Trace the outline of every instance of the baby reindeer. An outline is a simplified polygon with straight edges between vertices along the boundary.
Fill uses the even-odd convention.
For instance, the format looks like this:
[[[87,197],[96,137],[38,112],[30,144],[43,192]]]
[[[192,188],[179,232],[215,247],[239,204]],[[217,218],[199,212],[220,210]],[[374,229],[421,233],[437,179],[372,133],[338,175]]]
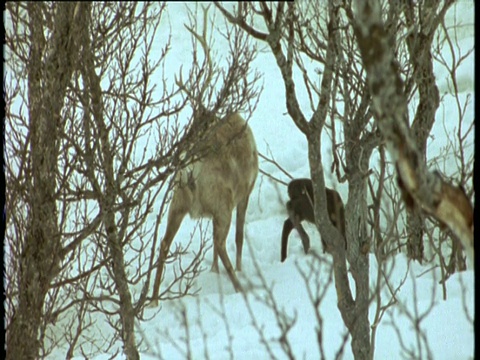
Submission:
[[[283,263],[287,256],[288,238],[293,228],[297,229],[301,238],[305,253],[307,253],[310,247],[310,240],[301,223],[305,220],[311,223],[315,223],[313,204],[313,189],[312,180],[305,178],[291,180],[288,186],[288,193],[290,200],[286,205],[289,217],[285,220],[282,233],[281,260]],[[345,221],[344,206],[341,198],[337,191],[325,187],[327,202],[327,210],[332,224],[338,229],[345,239]],[[323,248],[325,253],[325,241],[322,239]]]

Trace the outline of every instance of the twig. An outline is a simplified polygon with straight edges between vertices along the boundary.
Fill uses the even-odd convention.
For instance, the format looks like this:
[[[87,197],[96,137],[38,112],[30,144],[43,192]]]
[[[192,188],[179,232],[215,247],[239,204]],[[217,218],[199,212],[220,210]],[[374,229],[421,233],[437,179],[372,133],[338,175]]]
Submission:
[[[277,161],[272,158],[272,159],[269,158],[262,154],[263,153],[258,152],[259,157],[266,161],[268,163],[270,163],[274,165],[283,173],[290,179],[293,179],[293,176],[288,173],[283,167],[279,165]],[[260,169],[260,172],[265,175],[271,178],[275,181],[279,182],[287,186],[289,184],[279,179],[278,179],[271,175]]]

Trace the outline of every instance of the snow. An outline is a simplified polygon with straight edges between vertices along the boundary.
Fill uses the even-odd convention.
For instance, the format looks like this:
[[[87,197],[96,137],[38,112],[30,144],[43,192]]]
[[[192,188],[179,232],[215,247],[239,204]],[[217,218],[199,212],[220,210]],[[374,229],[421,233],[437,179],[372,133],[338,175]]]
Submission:
[[[208,251],[203,264],[204,269],[197,281],[198,295],[163,302],[159,308],[145,310],[146,321],[137,322],[137,338],[142,359],[184,359],[191,352],[191,359],[245,359],[288,358],[277,339],[281,332],[278,318],[267,304],[273,299],[280,312],[295,321],[287,336],[294,358],[317,359],[320,351],[316,332],[319,327],[306,285],[298,269],[307,270],[314,257],[310,255],[304,255],[299,236],[293,231],[290,237],[287,261],[280,263],[280,236],[286,213],[284,206],[287,197],[285,187],[274,184],[263,175],[259,175],[248,208],[246,226],[246,242],[243,255],[243,271],[238,275],[243,284],[260,284],[262,277],[271,290],[271,300],[267,291],[254,287],[242,295],[235,292],[222,266],[219,274],[209,272],[213,255],[212,248]],[[395,305],[386,310],[376,331],[375,359],[410,358],[404,349],[414,349],[420,358],[446,359],[468,359],[474,357],[474,270],[453,275],[446,283],[446,301],[439,281],[440,274],[438,269],[427,271],[431,266],[408,262],[404,254],[398,254],[383,265],[392,288],[400,287]],[[273,57],[269,52],[259,53],[255,64],[264,74],[264,88],[258,107],[249,122],[255,136],[259,152],[268,155],[270,151],[277,162],[294,177],[309,177],[306,140],[286,114],[284,87]],[[318,309],[322,319],[322,348],[326,358],[331,360],[339,352],[345,337],[346,342],[341,359],[353,359],[349,337],[336,303],[336,294],[329,270],[331,261],[328,256],[320,255],[322,261],[315,266],[321,266],[308,280],[308,284],[326,287],[326,293]],[[190,38],[183,25],[187,20],[183,4],[170,3],[168,7],[170,21],[165,21],[164,30],[173,29],[172,52],[168,57],[167,75],[177,73],[183,52],[190,53]],[[459,82],[463,100],[468,94],[474,96],[473,73],[473,55],[459,67]],[[450,126],[457,126],[458,122],[447,119],[457,114],[452,96],[445,98],[437,116]],[[189,241],[196,222],[186,217],[174,242],[185,245]],[[470,2],[458,2],[455,14],[466,24],[473,24],[473,8]],[[442,121],[438,121],[434,129],[435,146],[429,149],[428,157],[433,157],[439,150],[445,137]],[[474,35],[473,26],[466,26],[460,34],[463,53],[473,46]],[[320,238],[313,225],[305,224],[306,230],[310,235],[313,251],[321,255]],[[326,174],[326,184],[339,190],[343,199],[347,200],[348,190],[345,185],[336,183],[333,177]],[[112,331],[105,320],[98,319],[94,327],[96,332],[104,337]],[[276,167],[260,161],[262,169],[283,180],[289,180]],[[235,254],[234,227],[233,223],[227,241],[228,254],[232,260]],[[377,277],[377,262],[372,254],[370,260],[370,282],[373,287]],[[323,139],[324,166],[327,170],[331,160],[327,138]],[[449,92],[445,72],[439,68],[441,94]],[[59,347],[48,358],[65,358],[66,349]],[[370,308],[370,324],[372,325],[378,303],[373,299]],[[466,120],[473,121],[473,98],[466,112]],[[385,304],[392,298],[383,286],[381,302]],[[92,359],[108,359],[115,354],[100,353]],[[211,225],[206,221],[202,221],[203,228],[210,238]],[[121,353],[122,343],[115,345],[119,352],[113,359],[125,359]],[[421,330],[426,339],[418,339],[415,325]],[[193,237],[193,250],[200,235],[197,231]],[[262,344],[261,334],[267,340],[270,350]],[[308,109],[308,100],[303,98],[302,108]],[[450,10],[447,18],[452,22],[454,10]],[[172,269],[167,266],[166,277],[172,276]],[[414,318],[426,314],[417,324]]]

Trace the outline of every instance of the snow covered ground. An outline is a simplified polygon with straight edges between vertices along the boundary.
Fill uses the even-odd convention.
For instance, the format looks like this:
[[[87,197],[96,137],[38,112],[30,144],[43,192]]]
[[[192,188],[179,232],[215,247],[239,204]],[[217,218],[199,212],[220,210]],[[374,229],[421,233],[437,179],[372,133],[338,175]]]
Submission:
[[[145,315],[150,320],[136,324],[142,359],[184,359],[190,354],[192,359],[249,359],[288,358],[277,339],[281,332],[278,320],[271,308],[264,305],[270,301],[266,291],[255,289],[245,295],[236,294],[222,266],[219,275],[209,272],[214,251],[209,250],[203,265],[206,270],[198,278],[197,285],[200,290],[198,296],[164,302],[158,309],[147,309]],[[417,349],[421,358],[446,359],[468,359],[474,357],[474,272],[470,270],[453,276],[446,282],[447,300],[443,300],[439,270],[426,271],[432,266],[411,263],[400,253],[385,265],[391,272],[388,278],[393,287],[401,286],[397,296],[398,303],[385,312],[376,332],[375,359],[411,358],[401,348]],[[287,340],[296,359],[320,359],[316,330],[319,326],[306,286],[299,269],[307,269],[313,257],[304,255],[300,239],[296,233],[292,232],[289,245],[289,256],[284,264],[280,262],[280,235],[285,217],[286,188],[281,185],[277,188],[268,178],[259,175],[248,208],[246,227],[247,244],[244,248],[243,265],[240,281],[246,283],[248,279],[260,283],[259,273],[271,289],[271,293],[279,312],[297,319],[288,333]],[[250,122],[260,152],[267,155],[269,150],[277,162],[295,177],[309,177],[306,140],[286,114],[283,82],[272,55],[267,52],[259,54],[255,64],[264,75],[264,88],[259,104]],[[322,350],[328,360],[336,357],[348,332],[337,309],[334,283],[330,282],[319,308],[322,321]],[[190,52],[190,36],[183,26],[187,21],[183,4],[168,4],[172,32],[172,52],[168,57],[172,75],[177,72],[182,53]],[[448,119],[448,114],[456,115],[453,99],[447,95],[437,115],[439,119],[434,129],[434,141],[429,148],[429,158],[441,149],[445,131],[444,126],[457,126],[455,119]],[[455,14],[467,26],[459,33],[461,50],[465,51],[473,46],[473,3],[459,1],[458,9],[452,8],[446,18],[451,22]],[[474,96],[473,73],[474,60],[472,55],[458,70],[459,87],[463,96]],[[330,259],[325,255],[323,265],[308,279],[309,284],[328,284]],[[187,243],[196,222],[186,218],[175,239],[176,243]],[[310,235],[313,248],[320,254],[321,248],[319,236],[314,227],[307,224],[306,229]],[[449,93],[446,73],[439,67],[437,73],[441,94]],[[346,185],[334,183],[333,177],[326,176],[326,184],[337,188],[345,201],[348,195]],[[234,226],[231,227],[227,242],[227,248],[232,260],[235,253]],[[262,169],[286,181],[286,177],[272,165],[260,162]],[[106,323],[99,320],[95,325],[97,331],[104,336],[112,331]],[[372,254],[370,274],[372,287],[377,275],[377,262]],[[340,358],[353,359],[349,336]],[[328,144],[324,143],[324,167],[328,167],[330,159]],[[49,358],[63,358],[66,350],[59,347]],[[467,110],[466,120],[473,121],[473,100]],[[370,306],[370,322],[372,325],[377,305],[375,301]],[[417,324],[409,320],[413,317],[421,317],[425,313],[429,314]],[[415,328],[416,324],[427,341],[419,340]],[[112,354],[97,355],[96,360],[111,358]],[[382,305],[390,300],[385,289],[382,299]],[[210,235],[211,225],[205,220],[202,225],[210,227],[206,233]],[[115,359],[123,359],[124,355],[116,355]],[[167,278],[172,270],[167,266]],[[266,340],[270,350],[261,342]]]

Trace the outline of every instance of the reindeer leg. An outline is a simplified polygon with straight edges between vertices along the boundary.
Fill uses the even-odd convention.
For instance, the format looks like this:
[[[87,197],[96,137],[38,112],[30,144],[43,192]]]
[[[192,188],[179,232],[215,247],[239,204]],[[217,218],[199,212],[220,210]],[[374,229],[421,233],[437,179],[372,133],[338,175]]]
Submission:
[[[301,238],[305,254],[307,254],[310,247],[310,242],[308,234],[305,231],[301,223],[301,218],[295,213],[294,209],[290,206],[289,207],[290,201],[287,205],[290,220],[293,225],[298,232]]]
[[[213,257],[213,261],[211,269],[211,272],[219,273],[218,260],[218,255],[217,248],[214,243],[214,247],[213,251],[214,251]]]
[[[238,279],[236,276],[235,272],[226,250],[226,240],[228,233],[230,225],[231,217],[231,211],[225,211],[223,212],[219,212],[218,216],[214,217],[213,223],[214,241],[214,245],[220,258],[235,289],[238,292],[242,290],[242,288]]]
[[[158,306],[158,300],[160,284],[162,279],[165,262],[168,254],[169,249],[174,238],[188,210],[184,207],[177,207],[175,201],[175,194],[172,200],[168,216],[167,229],[161,244],[159,258],[157,264],[157,270],[154,283],[151,306],[154,307]]]
[[[235,239],[236,243],[236,270],[241,272],[242,268],[242,253],[244,237],[244,228],[246,213],[249,198],[248,196],[241,201],[240,201],[237,207],[236,231],[236,235]]]
[[[305,231],[301,223],[301,222],[298,221],[296,225],[294,222],[295,227],[299,234],[301,238],[301,239],[305,254],[307,254],[309,250],[310,246],[310,242],[308,234]]]
[[[287,256],[288,240],[289,235],[292,230],[295,227],[290,219],[291,218],[287,218],[284,223],[282,234],[281,253],[281,262],[284,262]]]

